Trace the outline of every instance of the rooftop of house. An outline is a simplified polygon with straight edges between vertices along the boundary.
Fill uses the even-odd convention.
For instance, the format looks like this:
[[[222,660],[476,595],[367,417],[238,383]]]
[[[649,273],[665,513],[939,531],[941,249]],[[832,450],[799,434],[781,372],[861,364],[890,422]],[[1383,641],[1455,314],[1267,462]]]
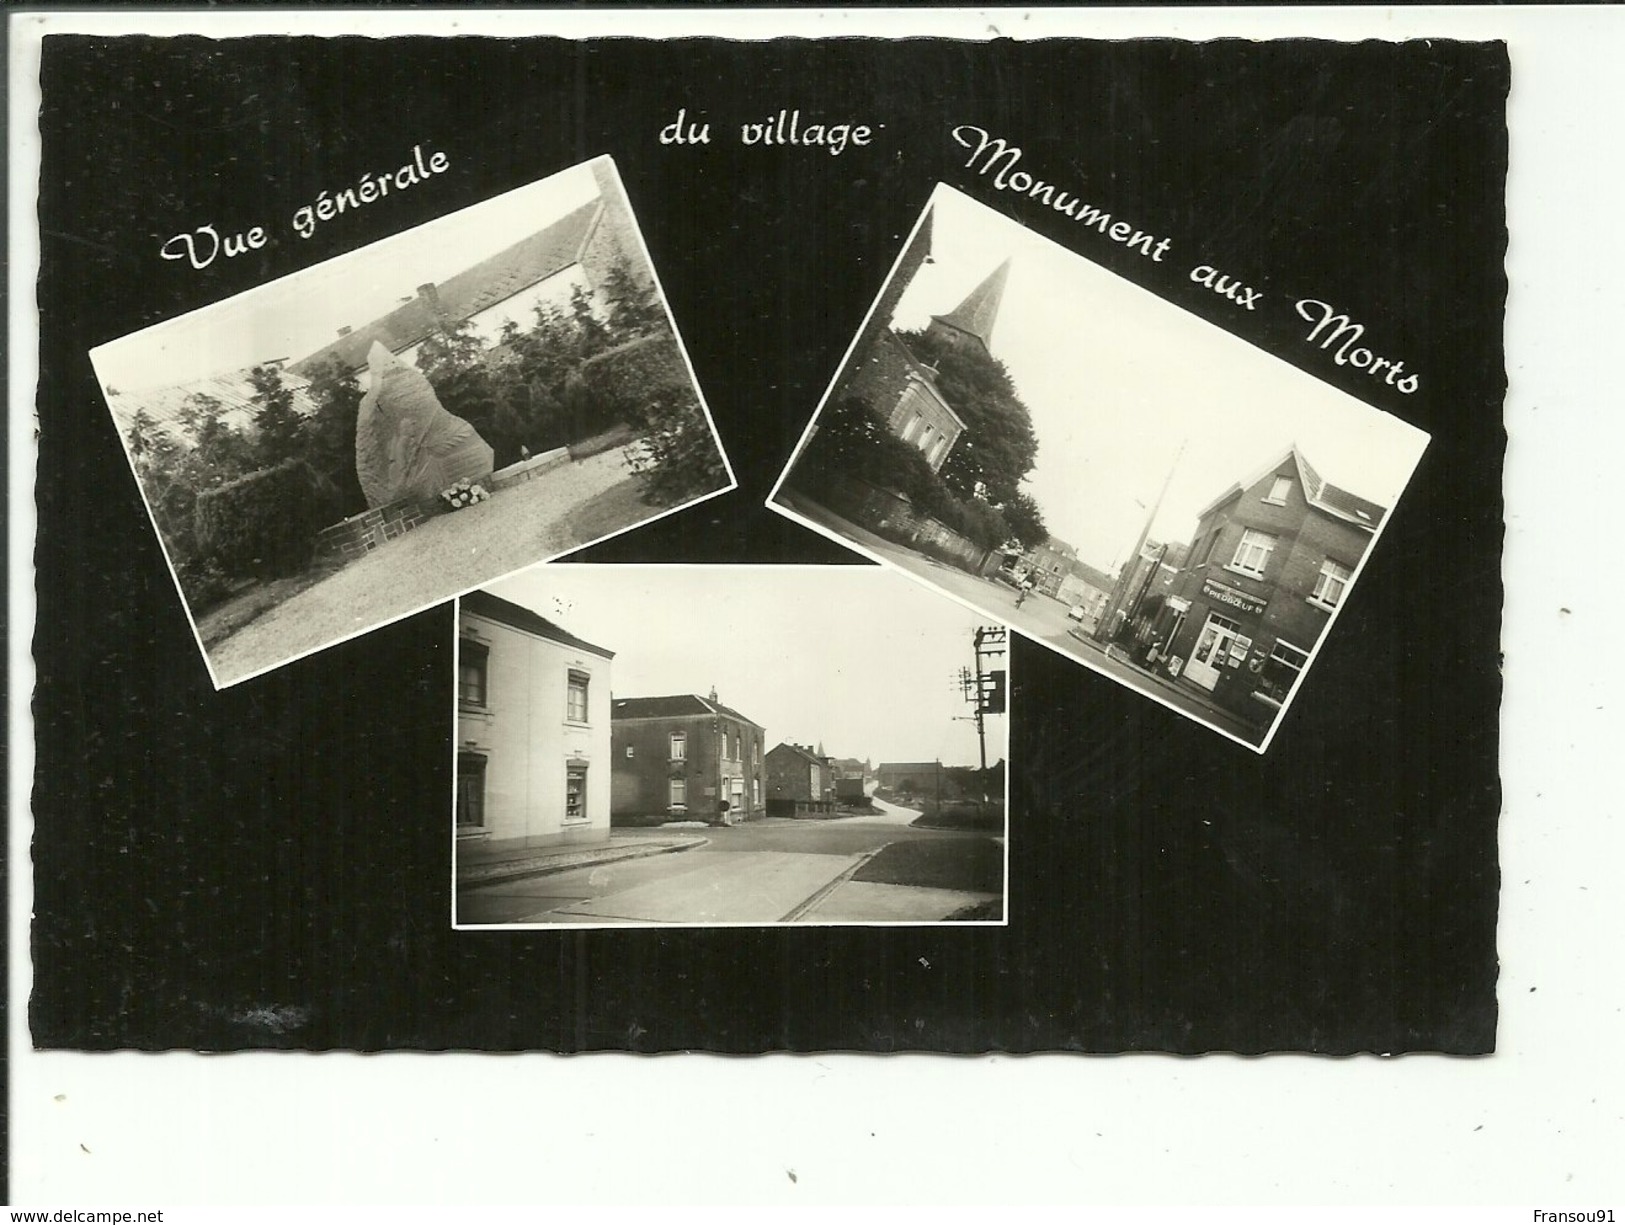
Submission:
[[[461,597],[460,604],[462,612],[476,614],[564,645],[594,653],[606,659],[613,659],[614,652],[581,639],[531,610],[482,590],[476,590]]]
[[[798,757],[814,764],[829,764],[832,759],[819,755],[812,747],[789,742],[782,742],[769,751],[769,756],[777,754],[786,754]]]
[[[739,712],[711,698],[693,694],[679,694],[645,697],[615,698],[612,702],[612,719],[652,718],[678,718],[713,715],[727,716],[758,728],[763,727]]]
[[[1306,500],[1310,506],[1333,517],[1374,532],[1386,514],[1387,508],[1325,481],[1295,446],[1243,482],[1233,484],[1199,512],[1198,519],[1204,518],[1216,508],[1251,488],[1290,459],[1295,465]]]
[[[434,331],[438,316],[454,320],[466,320],[579,262],[602,209],[602,201],[594,198],[551,225],[436,285],[420,286],[417,295],[380,318],[348,332],[293,364],[292,368],[308,375],[334,359],[349,370],[365,366],[368,349],[377,341],[396,354],[427,338]]]
[[[251,372],[257,367],[249,366],[166,387],[124,392],[114,387],[107,388],[107,400],[115,421],[121,430],[130,428],[138,413],[145,412],[150,419],[179,437],[186,436],[182,420],[198,398],[207,397],[220,403],[222,419],[239,429],[251,425],[259,406],[255,403]],[[315,406],[309,395],[310,383],[308,379],[283,367],[282,384],[292,393],[294,409],[304,415],[314,413]],[[260,365],[275,365],[279,363],[267,362]]]
[[[1115,580],[1104,572],[1074,557],[1071,567],[1071,573],[1083,581],[1103,592],[1109,592],[1114,588]]]

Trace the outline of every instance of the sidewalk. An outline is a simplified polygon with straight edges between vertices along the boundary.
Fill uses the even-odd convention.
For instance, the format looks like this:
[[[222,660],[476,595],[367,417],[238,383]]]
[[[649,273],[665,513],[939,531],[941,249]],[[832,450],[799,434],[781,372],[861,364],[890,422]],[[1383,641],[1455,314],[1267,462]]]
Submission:
[[[1114,649],[1103,647],[1091,638],[1069,630],[1069,639],[1087,648],[1099,662],[1098,666],[1144,692],[1149,692],[1152,686],[1168,695],[1168,700],[1187,713],[1205,719],[1250,744],[1260,744],[1264,734],[1262,730],[1215,703],[1192,685],[1168,676],[1161,669],[1151,670],[1132,662],[1120,646]]]
[[[608,840],[593,843],[542,847],[470,845],[458,845],[455,855],[457,887],[462,888],[485,886],[512,880],[656,855],[686,851],[707,845],[710,839],[702,835],[666,833],[652,835],[627,831],[615,831]]]

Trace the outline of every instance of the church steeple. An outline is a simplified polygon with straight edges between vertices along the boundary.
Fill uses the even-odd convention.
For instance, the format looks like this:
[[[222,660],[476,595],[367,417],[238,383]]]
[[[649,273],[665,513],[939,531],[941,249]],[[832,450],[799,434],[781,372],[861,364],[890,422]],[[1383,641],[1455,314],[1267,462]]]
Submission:
[[[950,340],[953,344],[976,343],[991,356],[991,341],[1012,261],[1008,257],[987,277],[948,315],[933,315],[926,333]]]

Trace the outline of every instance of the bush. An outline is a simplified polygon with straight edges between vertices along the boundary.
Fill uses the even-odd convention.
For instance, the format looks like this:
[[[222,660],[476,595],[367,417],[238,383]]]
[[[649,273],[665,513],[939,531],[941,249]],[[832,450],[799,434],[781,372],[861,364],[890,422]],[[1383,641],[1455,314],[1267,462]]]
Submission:
[[[233,583],[212,559],[189,559],[178,561],[175,566],[175,573],[190,610],[194,617],[207,611],[225,599],[233,591]]]
[[[198,496],[194,512],[194,528],[202,562],[211,563],[222,574],[235,577],[267,577],[296,570],[309,560],[315,535],[330,511],[335,494],[304,461],[295,459],[243,477]]]
[[[839,475],[853,476],[905,496],[913,506],[984,549],[998,548],[1009,538],[1009,527],[1000,511],[979,499],[957,498],[918,448],[894,435],[866,400],[850,395],[832,404],[821,416],[818,428],[792,472],[792,484],[818,496]]]
[[[584,363],[581,370],[586,402],[601,417],[598,421],[572,423],[585,427],[579,437],[596,432],[612,422],[632,422],[651,400],[661,397],[691,395],[691,382],[674,337],[667,333],[639,338],[607,350]]]
[[[659,391],[639,406],[632,423],[641,433],[641,447],[632,451],[631,470],[648,478],[641,496],[647,504],[660,507],[671,506],[714,492],[727,484],[727,475],[714,437],[696,399],[687,387]]]

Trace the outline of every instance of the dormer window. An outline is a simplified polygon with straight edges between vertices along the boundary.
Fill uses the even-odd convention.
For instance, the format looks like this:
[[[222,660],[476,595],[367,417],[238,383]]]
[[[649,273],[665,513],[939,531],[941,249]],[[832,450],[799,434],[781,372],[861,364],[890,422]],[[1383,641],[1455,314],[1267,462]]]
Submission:
[[[1274,505],[1284,505],[1288,494],[1292,486],[1292,481],[1290,477],[1278,474],[1273,481],[1269,492],[1262,501]]]

